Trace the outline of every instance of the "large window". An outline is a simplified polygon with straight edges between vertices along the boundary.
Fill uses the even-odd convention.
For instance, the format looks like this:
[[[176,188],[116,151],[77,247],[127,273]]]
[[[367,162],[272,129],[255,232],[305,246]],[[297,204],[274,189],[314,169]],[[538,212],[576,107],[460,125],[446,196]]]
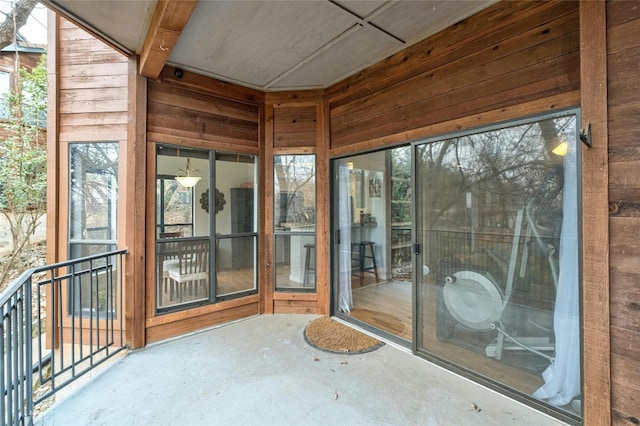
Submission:
[[[417,275],[418,349],[463,368],[475,376],[481,377],[564,409],[580,394],[579,286],[578,243],[577,145],[576,116],[572,114],[536,119],[479,132],[436,140],[415,146],[417,240],[421,248],[417,261],[429,273]]]
[[[316,253],[315,246],[316,199],[315,164],[315,155],[280,155],[274,157],[274,243],[275,289],[284,291],[299,290],[314,290],[316,285]]]
[[[74,259],[115,250],[117,245],[118,178],[119,144],[114,142],[71,144],[69,158],[70,169],[69,224],[69,258]],[[105,276],[101,275],[97,286],[91,286],[90,275],[83,275],[71,284],[75,287],[70,289],[71,299],[69,309],[75,311],[99,308],[103,313],[107,306],[115,306],[113,302],[117,296],[112,288],[106,288],[108,281]],[[93,262],[92,267],[97,268],[105,265],[98,265]],[[79,266],[85,268],[89,264]],[[111,263],[116,263],[114,258]]]
[[[158,145],[156,160],[156,306],[159,314],[253,293],[257,291],[257,269],[256,265],[257,231],[256,199],[257,169],[256,157],[251,155],[217,152],[208,150]],[[193,179],[181,179],[188,176]]]

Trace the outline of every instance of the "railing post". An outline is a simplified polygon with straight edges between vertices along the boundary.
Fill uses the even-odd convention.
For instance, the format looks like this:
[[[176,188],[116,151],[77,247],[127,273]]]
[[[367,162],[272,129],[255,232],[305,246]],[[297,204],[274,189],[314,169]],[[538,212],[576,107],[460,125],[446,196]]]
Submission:
[[[25,294],[24,298],[25,302],[25,328],[26,330],[24,339],[25,341],[25,380],[26,378],[25,395],[26,410],[25,417],[25,424],[29,426],[33,424],[33,410],[34,406],[33,397],[33,375],[32,371],[33,357],[33,329],[32,325],[33,311],[32,299],[33,285],[32,277],[30,276],[25,284]]]

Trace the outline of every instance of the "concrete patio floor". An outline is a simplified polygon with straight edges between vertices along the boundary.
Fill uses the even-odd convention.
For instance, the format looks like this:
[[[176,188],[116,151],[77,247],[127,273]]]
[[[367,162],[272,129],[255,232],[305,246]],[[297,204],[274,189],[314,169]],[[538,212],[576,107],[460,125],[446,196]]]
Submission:
[[[316,317],[308,315],[267,315],[251,318],[164,342],[131,352],[55,404],[35,420],[36,425],[285,425],[556,425],[563,423],[489,390],[410,354],[407,350],[388,344],[372,352],[356,355],[333,354],[321,351],[305,343],[303,333],[305,326]]]

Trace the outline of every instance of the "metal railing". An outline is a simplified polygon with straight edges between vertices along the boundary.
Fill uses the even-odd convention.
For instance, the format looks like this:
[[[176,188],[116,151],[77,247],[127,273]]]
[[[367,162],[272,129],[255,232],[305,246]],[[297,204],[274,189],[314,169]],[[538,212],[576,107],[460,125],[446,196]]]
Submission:
[[[2,316],[0,326],[0,425],[33,425],[34,407],[119,352],[123,349],[123,298],[122,294],[124,250],[118,250],[27,270],[0,295],[0,311]]]

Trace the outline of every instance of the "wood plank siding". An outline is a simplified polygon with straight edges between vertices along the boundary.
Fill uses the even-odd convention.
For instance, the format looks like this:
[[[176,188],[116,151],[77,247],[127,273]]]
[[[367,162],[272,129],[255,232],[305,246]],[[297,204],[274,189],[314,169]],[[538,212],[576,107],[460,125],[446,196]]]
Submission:
[[[124,56],[88,33],[62,18],[58,18],[57,35],[60,44],[57,49],[59,135],[59,143],[103,141],[127,141],[128,103],[127,89],[128,69],[128,59]]]
[[[198,88],[195,84],[190,84],[192,78],[202,79],[186,71],[181,79],[169,77],[173,75],[165,68],[162,81],[149,81],[148,86],[147,117],[147,137],[148,141],[177,144],[188,143],[192,146],[204,148],[246,152],[258,154],[259,150],[258,138],[259,120],[259,101],[262,95],[257,92],[255,94],[257,101],[252,102],[243,97],[244,89],[239,89],[236,95],[230,90],[225,93],[218,93],[213,85],[208,91],[206,85]]]
[[[316,236],[326,235],[329,230],[329,207],[327,198],[321,198],[322,194],[328,193],[328,162],[319,160],[318,150],[327,145],[327,134],[323,129],[327,126],[324,111],[324,92],[319,90],[266,93],[265,98],[266,119],[265,126],[265,152],[264,156],[265,170],[265,206],[273,206],[273,155],[292,155],[316,154],[316,180],[317,186],[316,209]],[[328,242],[321,238],[317,238],[316,293],[302,293],[274,292],[273,271],[269,268],[265,269],[264,279],[265,291],[265,313],[327,313],[329,287],[330,285]],[[271,259],[273,234],[273,209],[265,209],[265,249]]]
[[[47,242],[47,262],[51,263],[68,259],[69,169],[69,151],[71,143],[112,142],[120,143],[120,152],[126,162],[126,155],[122,153],[126,148],[129,137],[128,127],[129,123],[128,80],[130,69],[130,60],[88,33],[61,17],[50,12],[49,22],[54,23],[48,27],[50,38],[56,42],[48,45],[48,84],[49,96],[54,93],[55,102],[50,102],[48,110],[48,135]],[[125,202],[120,202],[118,216],[119,248],[132,247],[134,241],[126,236],[126,228],[129,218]],[[127,192],[127,169],[120,167],[118,180],[123,194]],[[131,268],[127,264],[125,273],[127,282],[134,282]],[[129,325],[136,323],[125,313]],[[126,309],[134,308],[129,302]],[[131,344],[131,334],[126,337]],[[144,345],[143,339],[137,345]]]
[[[399,142],[440,131],[449,131],[536,112],[541,112],[578,104],[579,76],[579,40],[577,3],[501,2],[335,85],[328,90],[330,112],[332,153],[341,153],[371,147],[381,143]],[[532,111],[509,109],[526,103],[536,103]],[[461,120],[457,125],[436,127],[431,126]],[[481,117],[489,111],[497,111],[495,115]]]
[[[616,425],[631,425],[640,423],[640,285],[640,245],[637,240],[640,233],[640,132],[640,73],[637,68],[640,63],[640,4],[632,1],[611,1],[607,3],[608,125],[609,131],[609,184],[610,267],[609,271],[611,326],[611,407],[612,423]]]

